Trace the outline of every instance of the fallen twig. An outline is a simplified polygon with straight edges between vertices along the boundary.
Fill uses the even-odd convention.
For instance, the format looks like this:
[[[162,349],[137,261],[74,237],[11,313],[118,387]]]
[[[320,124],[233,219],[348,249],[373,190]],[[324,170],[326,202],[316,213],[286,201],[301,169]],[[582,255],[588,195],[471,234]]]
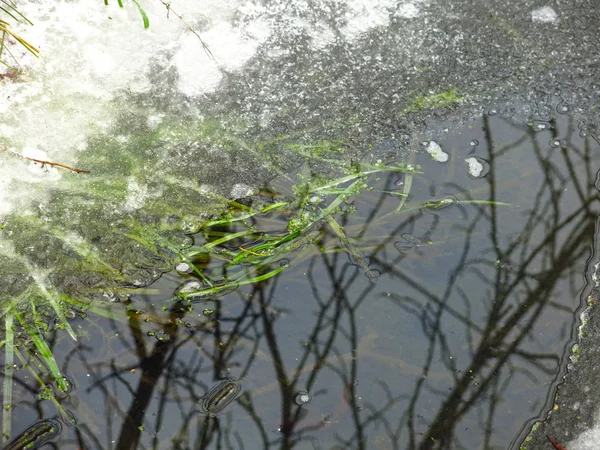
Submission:
[[[72,167],[59,163],[44,160],[40,160],[32,158],[25,156],[22,155],[22,157],[31,161],[41,164],[42,169],[46,165],[64,168],[72,171],[78,173],[89,173],[92,171],[88,170],[79,169]]]
[[[0,150],[7,151],[14,155],[28,160],[36,163],[41,164],[41,168],[47,165],[50,166],[63,168],[72,171],[76,173],[89,173],[92,171],[81,169],[75,168],[64,164],[51,161],[38,159],[29,157],[10,149],[4,148],[0,148]]]
[[[167,8],[167,18],[170,11],[191,31],[199,40],[204,50],[210,58],[218,64],[214,56],[207,45],[205,43],[197,32],[184,20],[182,16],[172,9],[170,2],[163,0],[158,0]]]

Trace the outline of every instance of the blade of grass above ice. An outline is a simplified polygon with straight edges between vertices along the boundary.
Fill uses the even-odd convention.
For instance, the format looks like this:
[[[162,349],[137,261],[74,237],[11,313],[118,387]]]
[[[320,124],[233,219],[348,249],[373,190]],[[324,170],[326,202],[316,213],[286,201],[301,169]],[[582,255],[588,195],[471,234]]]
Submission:
[[[5,318],[5,344],[3,394],[3,402],[2,431],[3,441],[5,441],[7,437],[11,435],[11,421],[12,415],[11,411],[12,407],[12,386],[14,367],[14,345],[13,314],[9,312]]]
[[[51,351],[42,335],[38,329],[30,324],[22,318],[20,314],[14,313],[15,316],[20,324],[25,330],[29,338],[31,338],[42,359],[57,383],[60,389],[67,392],[68,387],[66,381],[62,376],[55,359]]]

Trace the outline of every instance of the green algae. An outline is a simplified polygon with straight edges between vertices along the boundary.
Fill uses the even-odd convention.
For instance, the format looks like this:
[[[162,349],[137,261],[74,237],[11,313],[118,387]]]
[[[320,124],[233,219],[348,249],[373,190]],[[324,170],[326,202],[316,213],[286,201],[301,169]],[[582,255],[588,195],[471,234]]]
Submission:
[[[527,436],[520,447],[520,450],[528,450],[526,443],[532,440],[533,438],[533,434],[536,432],[540,425],[539,421],[532,426],[530,434]]]
[[[425,110],[428,110],[438,108],[449,108],[456,105],[463,99],[464,96],[458,89],[452,88],[438,93],[418,96],[405,108],[404,112],[409,113]]]

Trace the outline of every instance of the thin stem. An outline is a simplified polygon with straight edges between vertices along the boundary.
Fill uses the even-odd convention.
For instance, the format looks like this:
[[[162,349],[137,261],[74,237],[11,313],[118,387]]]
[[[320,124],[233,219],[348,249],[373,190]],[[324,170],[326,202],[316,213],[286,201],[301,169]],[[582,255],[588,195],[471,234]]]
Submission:
[[[26,159],[33,162],[41,164],[42,169],[46,165],[50,166],[63,168],[67,169],[76,173],[89,173],[92,171],[75,168],[61,163],[60,163],[28,157],[13,150],[4,147],[0,147],[0,151],[7,151],[12,154],[19,157]]]

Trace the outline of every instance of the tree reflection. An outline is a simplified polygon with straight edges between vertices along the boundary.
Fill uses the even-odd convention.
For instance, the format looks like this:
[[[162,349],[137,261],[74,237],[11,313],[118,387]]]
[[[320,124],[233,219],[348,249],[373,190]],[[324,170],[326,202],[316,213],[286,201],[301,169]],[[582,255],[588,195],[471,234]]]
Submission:
[[[588,140],[583,150],[574,149],[569,140],[559,148],[546,152],[542,149],[531,128],[522,127],[535,152],[544,180],[531,208],[524,212],[527,216],[526,224],[520,232],[501,243],[498,230],[502,225],[496,206],[478,207],[475,215],[464,228],[464,243],[461,253],[456,255],[457,262],[450,272],[449,280],[442,295],[437,295],[400,267],[401,256],[385,268],[420,293],[421,297],[393,295],[401,308],[418,319],[429,342],[427,361],[423,368],[423,377],[416,382],[410,403],[403,417],[409,438],[409,448],[430,449],[459,448],[454,430],[467,413],[476,407],[480,410],[483,441],[481,448],[491,448],[495,415],[513,374],[518,371],[530,374],[531,367],[551,375],[556,372],[561,356],[560,352],[537,353],[528,351],[523,341],[534,338],[532,333],[543,311],[548,308],[570,312],[576,310],[553,299],[562,293],[556,292],[557,283],[565,277],[573,288],[568,295],[577,295],[582,288],[583,260],[588,257],[598,215],[598,194],[590,161],[597,158],[597,149]],[[424,381],[437,350],[454,378],[454,386],[444,399],[426,432],[420,438],[415,431],[415,407],[424,388]],[[461,371],[453,362],[448,342],[452,339],[442,325],[448,314],[458,319],[464,328],[472,360]],[[485,125],[489,161],[492,168],[488,177],[490,200],[496,201],[499,175],[494,172],[495,160],[501,155],[521,148],[518,141],[495,150],[489,120],[486,116]],[[497,268],[486,273],[481,270],[482,264],[492,264],[489,257],[484,258],[471,246],[474,230],[480,228],[479,221],[484,221],[489,232],[488,238]],[[485,297],[471,299],[462,289],[459,279],[474,273],[476,282],[485,287]],[[482,301],[487,307],[485,322],[477,325],[469,314],[471,302]],[[566,193],[574,188],[577,202],[566,207]],[[454,295],[464,300],[464,305],[452,305],[447,301]],[[390,441],[397,441],[400,435],[390,431]],[[567,136],[572,137],[573,129],[571,121]]]
[[[441,173],[446,179],[422,176],[403,212],[394,214],[396,175],[379,181],[379,192],[356,199],[355,214],[340,213],[339,221],[357,247],[383,275],[373,283],[346,253],[336,233],[324,224],[319,241],[304,249],[302,265],[208,303],[171,302],[165,312],[156,296],[135,295],[131,304],[114,305],[103,332],[110,356],[81,343],[64,358],[64,373],[86,373],[75,392],[83,401],[64,400],[65,408],[76,411],[79,424],[59,436],[59,448],[154,449],[264,448],[297,449],[305,448],[412,449],[506,448],[529,413],[516,414],[518,423],[510,423],[511,409],[540,394],[565,370],[560,366],[565,342],[572,338],[573,312],[578,308],[584,273],[600,207],[593,161],[598,160],[598,147],[593,139],[579,139],[572,119],[552,124],[552,134],[507,120],[483,117],[484,145],[476,151],[491,164],[489,174],[478,180]],[[230,377],[243,385],[240,395],[216,417],[198,411],[198,403],[214,385]],[[452,208],[428,211],[410,206],[433,195],[451,195],[460,200]],[[541,390],[536,395],[518,391],[520,379]],[[530,406],[530,417],[548,407],[542,400]],[[33,405],[22,405],[38,418],[46,417],[43,410]],[[296,402],[299,391],[311,393],[311,403]],[[118,311],[127,307],[127,319],[121,321]],[[497,206],[496,202],[511,202],[512,208]],[[551,140],[565,140],[558,145],[546,143]]]

